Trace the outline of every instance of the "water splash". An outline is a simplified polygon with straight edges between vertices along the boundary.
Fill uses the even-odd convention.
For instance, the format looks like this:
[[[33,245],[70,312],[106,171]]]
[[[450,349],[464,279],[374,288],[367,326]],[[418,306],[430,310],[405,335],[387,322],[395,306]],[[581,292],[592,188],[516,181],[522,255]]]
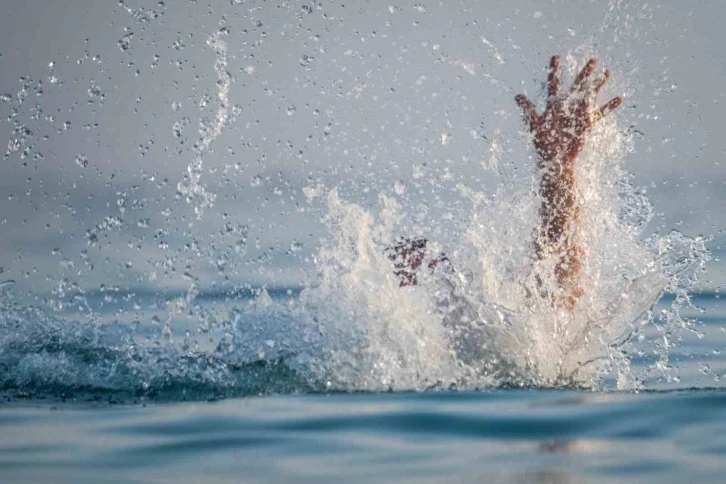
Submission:
[[[173,344],[161,344],[156,338],[149,338],[135,325],[112,323],[105,324],[98,320],[83,322],[64,320],[49,316],[43,309],[16,304],[11,293],[12,280],[0,284],[0,390],[22,395],[52,395],[76,399],[97,399],[104,394],[121,398],[153,397],[159,399],[201,399],[316,390],[281,361],[256,359],[246,362],[235,359],[223,359],[213,354],[194,350],[187,340]]]
[[[426,388],[434,384],[455,385],[519,384],[541,386],[571,385],[597,387],[609,376],[622,388],[634,388],[644,376],[634,374],[624,351],[632,337],[654,321],[653,307],[666,290],[677,295],[658,330],[663,333],[665,342],[655,343],[661,360],[645,372],[667,371],[667,360],[674,333],[693,329],[679,315],[709,256],[702,238],[690,238],[676,231],[663,236],[643,237],[643,230],[654,213],[645,195],[631,184],[621,164],[631,150],[630,141],[612,116],[599,124],[578,162],[578,195],[582,201],[582,244],[587,255],[584,268],[586,293],[572,312],[554,306],[542,293],[556,293],[560,290],[554,278],[554,260],[535,260],[532,238],[540,202],[535,185],[519,191],[506,183],[492,196],[461,185],[460,192],[472,202],[471,218],[460,227],[463,237],[448,237],[458,245],[445,248],[456,272],[423,277],[418,286],[399,288],[385,251],[397,236],[419,236],[410,232],[398,200],[382,194],[380,198],[381,210],[377,216],[358,205],[342,201],[335,190],[329,193],[327,222],[331,231],[331,241],[321,249],[317,259],[322,283],[302,294],[306,310],[329,336],[324,357],[318,357],[317,376],[335,387],[350,389]],[[581,63],[572,55],[568,58],[570,69]]]
[[[210,124],[203,122],[200,131],[202,138],[194,147],[194,156],[188,167],[183,179],[177,186],[179,193],[185,196],[187,202],[193,206],[198,219],[202,218],[204,210],[213,206],[216,195],[210,191],[200,182],[203,172],[203,155],[210,147],[212,143],[222,132],[228,122],[229,92],[231,77],[227,71],[228,61],[227,51],[228,47],[227,42],[222,38],[229,34],[229,29],[224,27],[208,37],[206,45],[214,51],[216,56],[214,67],[217,77],[217,96],[219,103],[214,121]],[[198,290],[196,279],[189,270],[183,276],[192,281],[186,295],[171,301],[168,305],[168,314],[162,335],[165,339],[170,340],[172,336],[171,322],[173,317],[179,314],[191,305],[197,294]],[[192,264],[189,260],[186,265],[190,269]],[[182,128],[175,125],[175,131]]]
[[[203,153],[208,150],[212,143],[222,132],[228,122],[229,90],[231,82],[231,77],[227,70],[228,61],[227,50],[228,46],[223,37],[229,34],[228,28],[223,27],[207,39],[206,43],[214,52],[216,56],[214,68],[217,75],[217,96],[219,103],[214,121],[209,125],[203,125],[201,129],[202,139],[194,147],[194,156],[185,173],[183,180],[179,182],[177,189],[185,197],[187,202],[193,206],[197,218],[201,218],[205,208],[212,208],[216,195],[211,192],[200,182],[203,172]]]
[[[77,391],[86,390],[150,394],[198,391],[197,396],[306,391],[374,391],[443,388],[475,388],[510,385],[599,387],[608,377],[620,388],[634,388],[650,374],[670,374],[669,355],[680,332],[693,330],[692,323],[679,316],[709,256],[703,239],[687,237],[675,231],[663,236],[642,235],[654,212],[644,193],[634,186],[621,166],[632,147],[613,116],[600,123],[579,160],[578,184],[582,201],[583,246],[588,255],[585,266],[586,293],[572,313],[556,308],[540,292],[557,292],[552,261],[537,261],[531,242],[540,204],[535,179],[526,187],[503,182],[493,194],[460,184],[456,203],[467,203],[470,216],[455,222],[437,242],[434,223],[411,222],[404,183],[396,183],[393,194],[380,192],[377,210],[344,200],[336,188],[327,192],[325,221],[330,233],[313,260],[320,276],[296,298],[275,301],[263,288],[248,302],[239,301],[223,318],[208,316],[198,299],[199,288],[193,274],[187,294],[167,300],[168,313],[161,334],[146,335],[132,327],[92,320],[81,324],[49,316],[42,310],[13,303],[7,284],[0,287],[0,389]],[[203,156],[228,123],[230,77],[227,71],[227,31],[224,27],[206,41],[215,54],[219,104],[214,121],[205,126],[179,190],[200,219],[216,198],[202,183]],[[416,286],[401,288],[386,250],[400,237],[427,236],[431,258],[445,251],[455,271],[423,271]],[[642,374],[635,374],[626,355],[631,341],[647,325],[656,325],[662,337],[652,345],[659,360]],[[188,335],[172,339],[172,319],[192,309],[205,318],[202,331],[209,344],[201,345]],[[501,132],[491,146],[490,174],[510,181],[502,158],[507,141]],[[123,225],[118,218],[111,217],[86,233],[91,245],[104,234]],[[652,307],[666,290],[677,296],[656,322]],[[313,200],[323,192],[321,185],[304,193]],[[239,234],[243,253],[247,237],[246,229]],[[567,58],[571,68],[580,63],[573,57]]]

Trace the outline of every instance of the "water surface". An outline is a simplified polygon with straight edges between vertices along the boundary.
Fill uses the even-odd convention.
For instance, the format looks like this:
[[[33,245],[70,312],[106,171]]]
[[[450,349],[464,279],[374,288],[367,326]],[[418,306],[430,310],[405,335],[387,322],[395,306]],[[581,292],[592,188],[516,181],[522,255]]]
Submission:
[[[308,395],[236,399],[213,402],[130,404],[41,402],[5,403],[0,411],[3,438],[0,447],[0,465],[5,482],[296,482],[530,482],[555,483],[582,482],[722,482],[726,449],[726,393],[703,389],[641,394],[604,394],[570,391],[499,390],[490,392]]]

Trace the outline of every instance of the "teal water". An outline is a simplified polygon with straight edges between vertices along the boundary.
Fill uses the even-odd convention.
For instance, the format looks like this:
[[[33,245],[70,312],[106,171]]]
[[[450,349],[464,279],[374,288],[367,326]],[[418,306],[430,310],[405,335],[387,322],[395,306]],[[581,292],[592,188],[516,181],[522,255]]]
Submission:
[[[0,408],[0,472],[3,482],[135,483],[148,482],[523,482],[548,483],[593,482],[722,482],[726,466],[726,395],[720,390],[700,390],[631,394],[554,391],[499,390],[488,392],[313,395],[231,399],[215,402],[113,405],[103,402],[78,404],[42,401],[4,403]]]
[[[619,392],[608,378],[598,390],[496,387],[475,389],[437,384],[416,392],[329,391],[323,382],[310,381],[286,364],[286,355],[273,353],[264,360],[246,362],[222,358],[190,348],[156,343],[159,326],[118,325],[99,326],[95,331],[73,322],[72,314],[56,319],[37,309],[4,303],[0,366],[0,482],[18,483],[273,482],[510,482],[572,483],[589,482],[722,482],[726,467],[726,394],[721,385],[726,372],[724,327],[726,319],[718,294],[696,293],[682,315],[695,320],[694,331],[684,332],[669,352],[669,372],[659,373],[653,342],[663,338],[658,317],[644,330],[642,341],[634,341],[629,356],[634,372],[643,375],[642,391]],[[668,307],[666,296],[655,310]]]

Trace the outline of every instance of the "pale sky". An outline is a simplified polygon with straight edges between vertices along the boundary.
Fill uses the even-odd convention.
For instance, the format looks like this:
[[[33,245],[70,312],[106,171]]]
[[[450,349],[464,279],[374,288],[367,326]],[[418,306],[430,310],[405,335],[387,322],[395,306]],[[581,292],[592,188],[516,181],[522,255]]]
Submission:
[[[646,187],[657,214],[648,231],[677,229],[691,236],[714,236],[710,245],[717,257],[726,245],[726,137],[722,136],[726,69],[723,1],[524,1],[378,2],[150,1],[100,2],[89,0],[7,0],[0,2],[0,93],[8,93],[0,105],[0,136],[9,153],[0,166],[0,280],[15,279],[19,293],[42,296],[62,284],[94,291],[102,286],[161,288],[187,288],[186,271],[200,278],[203,287],[248,282],[252,284],[302,285],[314,274],[310,256],[327,232],[320,221],[323,206],[320,198],[308,199],[303,188],[338,188],[347,199],[368,205],[380,191],[393,191],[397,179],[409,184],[416,169],[432,177],[451,176],[436,193],[412,190],[405,201],[414,207],[428,196],[454,197],[452,188],[458,181],[490,190],[502,181],[481,165],[497,132],[506,141],[508,162],[525,168],[530,162],[513,96],[520,91],[539,98],[548,57],[585,48],[614,72],[606,96],[624,94],[627,100],[618,113],[620,126],[635,129],[635,151],[624,162],[637,184]],[[227,28],[230,121],[205,155],[201,182],[217,199],[199,221],[176,190],[194,156],[200,122],[213,120],[218,108],[214,51],[204,43],[218,29]],[[725,267],[715,260],[701,286],[712,289],[726,281]],[[233,248],[247,234],[246,251]]]

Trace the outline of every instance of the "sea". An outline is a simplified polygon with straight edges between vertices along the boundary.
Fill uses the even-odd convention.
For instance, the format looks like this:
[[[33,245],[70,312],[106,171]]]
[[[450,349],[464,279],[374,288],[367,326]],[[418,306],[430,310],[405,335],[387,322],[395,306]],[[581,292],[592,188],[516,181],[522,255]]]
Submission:
[[[44,333],[47,342],[41,347],[23,346],[14,381],[8,381],[10,342],[4,334],[4,382],[0,403],[0,474],[4,483],[101,483],[356,482],[514,482],[531,483],[638,482],[723,482],[726,451],[726,394],[719,378],[726,370],[721,352],[726,316],[717,294],[699,293],[692,296],[695,308],[689,314],[700,316],[697,330],[671,350],[669,362],[678,378],[649,373],[641,388],[544,387],[518,382],[476,387],[437,384],[409,389],[317,386],[301,377],[281,359],[236,366],[205,380],[201,363],[208,356],[189,357],[175,360],[175,372],[165,366],[161,354],[151,365],[164,368],[156,377],[138,370],[134,378],[123,378],[111,372],[130,374],[130,361],[140,361],[141,353],[126,359],[113,352],[132,348],[81,335],[75,326],[68,335]],[[658,359],[655,353],[632,356],[633,371],[646,368]],[[272,292],[271,299],[286,304],[300,295],[281,290]],[[3,324],[8,327],[10,310],[6,302]],[[666,310],[670,302],[666,295],[657,306]],[[38,361],[44,358],[52,363],[48,368]],[[654,328],[647,336],[660,338]]]

